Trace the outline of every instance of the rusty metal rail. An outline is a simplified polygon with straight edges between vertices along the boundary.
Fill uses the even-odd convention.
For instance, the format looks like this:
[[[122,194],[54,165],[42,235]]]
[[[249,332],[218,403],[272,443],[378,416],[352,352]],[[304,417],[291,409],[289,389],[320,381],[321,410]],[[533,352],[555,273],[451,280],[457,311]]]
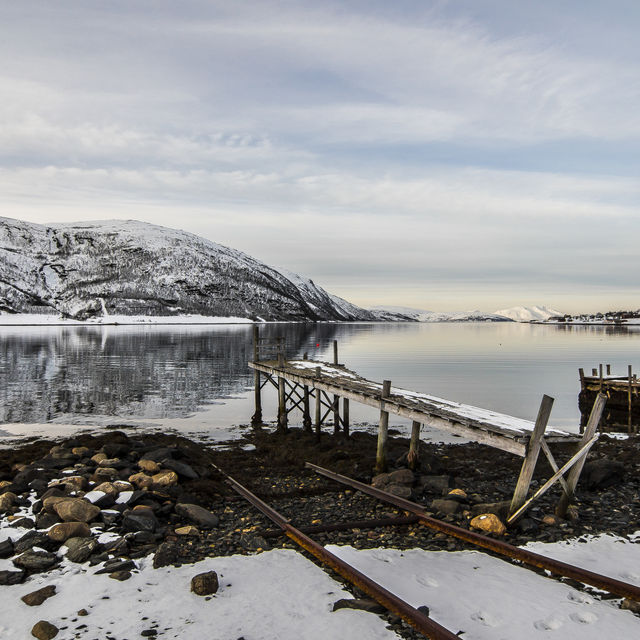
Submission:
[[[335,555],[291,525],[287,519],[215,465],[211,465],[223,475],[230,486],[266,516],[279,526],[288,537],[323,563],[328,566],[354,585],[366,593],[389,610],[396,614],[421,633],[432,640],[459,640],[459,637],[383,587]]]
[[[477,546],[488,549],[502,556],[519,561],[524,564],[547,570],[555,574],[573,579],[625,598],[640,602],[640,587],[538,554],[439,520],[426,515],[423,506],[368,485],[307,462],[306,466],[317,473],[340,483],[351,487],[419,516],[420,523],[446,535],[458,538]]]

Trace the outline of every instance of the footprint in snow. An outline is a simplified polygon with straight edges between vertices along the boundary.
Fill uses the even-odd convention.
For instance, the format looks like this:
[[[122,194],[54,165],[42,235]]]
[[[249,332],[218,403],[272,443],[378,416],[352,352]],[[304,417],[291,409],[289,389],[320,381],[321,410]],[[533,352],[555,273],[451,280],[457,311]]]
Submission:
[[[597,621],[598,617],[595,613],[588,611],[582,611],[580,612],[572,613],[570,616],[571,620],[577,623],[584,624],[591,624]]]
[[[500,625],[502,621],[499,617],[495,616],[490,613],[481,611],[477,611],[470,616],[473,621],[479,622],[485,626],[490,627],[496,627]]]
[[[593,604],[594,601],[592,597],[585,593],[572,591],[568,593],[567,598],[568,600],[577,604]]]
[[[426,576],[416,575],[414,577],[416,582],[421,585],[426,587],[430,587],[434,588],[439,586],[439,582],[431,577]]]
[[[560,629],[564,623],[561,617],[557,615],[552,615],[545,619],[536,621],[533,624],[534,628],[540,631],[547,631]]]

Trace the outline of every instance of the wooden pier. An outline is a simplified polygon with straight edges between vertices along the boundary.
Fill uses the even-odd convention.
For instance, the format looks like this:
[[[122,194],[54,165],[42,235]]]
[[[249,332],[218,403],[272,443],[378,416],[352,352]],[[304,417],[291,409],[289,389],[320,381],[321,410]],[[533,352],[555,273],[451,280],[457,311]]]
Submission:
[[[260,339],[255,327],[254,360],[248,364],[254,371],[256,408],[252,421],[255,426],[262,422],[261,389],[268,383],[278,389],[278,430],[288,430],[288,414],[295,408],[302,410],[304,430],[320,432],[323,426],[332,418],[334,433],[349,434],[349,404],[351,400],[380,410],[376,464],[376,472],[384,472],[387,468],[387,443],[389,414],[412,419],[412,430],[408,460],[412,467],[417,459],[421,425],[425,424],[516,455],[524,459],[511,503],[509,523],[515,522],[530,506],[556,483],[561,483],[564,494],[558,509],[562,516],[572,499],[587,453],[599,437],[596,431],[606,400],[604,395],[598,394],[587,425],[581,436],[547,426],[554,399],[544,395],[537,418],[534,422],[392,386],[390,381],[377,382],[366,379],[338,363],[338,344],[334,340],[334,363],[307,360],[285,360],[283,349],[278,349],[276,359],[260,359]],[[554,473],[531,497],[527,497],[540,450],[545,454]],[[576,453],[560,467],[552,454],[551,447],[557,443],[573,443]],[[313,421],[311,414],[312,402],[314,406]]]
[[[579,407],[583,416],[582,423],[586,424],[586,415],[598,394],[604,394],[607,398],[607,408],[602,420],[604,430],[619,430],[625,427],[629,433],[637,433],[640,422],[640,382],[632,370],[632,365],[628,365],[626,375],[612,375],[610,364],[601,364],[591,370],[591,375],[585,375],[584,369],[579,369],[579,373],[581,388],[579,396]]]

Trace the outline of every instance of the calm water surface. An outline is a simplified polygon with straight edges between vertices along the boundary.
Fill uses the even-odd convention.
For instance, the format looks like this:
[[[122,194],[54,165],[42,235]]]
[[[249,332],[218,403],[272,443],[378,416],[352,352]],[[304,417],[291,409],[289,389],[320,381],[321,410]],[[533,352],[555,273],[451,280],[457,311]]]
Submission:
[[[119,327],[58,327],[2,328],[0,335],[0,423],[104,423],[146,421],[187,429],[192,426],[204,429],[248,422],[252,411],[252,374],[246,364],[252,355],[252,326]],[[551,421],[554,425],[577,428],[580,419],[577,404],[579,366],[588,370],[600,363],[611,363],[614,372],[625,374],[628,363],[640,369],[640,331],[602,327],[558,327],[510,323],[412,324],[275,324],[261,327],[263,337],[285,336],[289,356],[300,356],[306,350],[311,358],[332,359],[331,340],[339,340],[340,361],[362,375],[379,381],[385,378],[400,386],[534,420],[543,392],[556,398]],[[275,392],[266,387],[265,420],[275,418]],[[352,406],[353,419],[376,420],[375,411]]]

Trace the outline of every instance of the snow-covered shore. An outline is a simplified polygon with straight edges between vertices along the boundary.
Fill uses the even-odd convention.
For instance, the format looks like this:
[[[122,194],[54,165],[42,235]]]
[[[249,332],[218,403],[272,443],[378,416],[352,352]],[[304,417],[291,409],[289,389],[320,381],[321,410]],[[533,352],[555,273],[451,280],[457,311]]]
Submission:
[[[236,317],[222,317],[204,316],[191,314],[171,316],[154,316],[106,315],[88,319],[83,321],[63,317],[59,315],[39,314],[14,314],[0,313],[0,326],[64,326],[69,325],[76,326],[99,325],[180,325],[191,324],[195,325],[222,324],[251,324],[255,321],[248,318]]]

